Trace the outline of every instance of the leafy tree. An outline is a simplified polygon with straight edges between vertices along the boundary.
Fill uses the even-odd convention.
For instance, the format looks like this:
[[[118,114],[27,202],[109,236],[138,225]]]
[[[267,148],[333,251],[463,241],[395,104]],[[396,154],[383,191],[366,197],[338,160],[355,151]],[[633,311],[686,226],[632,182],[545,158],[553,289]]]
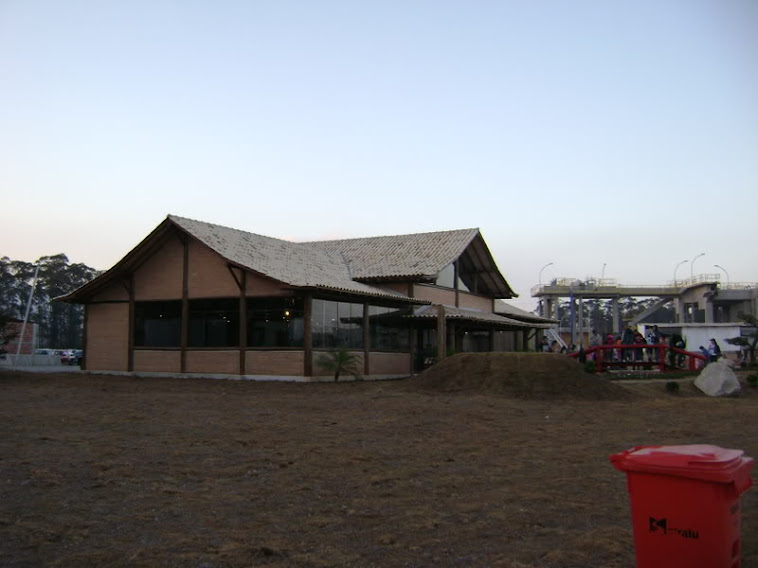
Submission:
[[[750,314],[741,313],[738,317],[742,321],[748,325],[753,327],[753,331],[752,336],[748,337],[744,336],[740,336],[733,338],[727,338],[726,342],[732,345],[736,345],[742,347],[747,347],[751,364],[756,364],[756,348],[758,345],[758,318]]]
[[[338,350],[320,355],[317,359],[317,365],[324,370],[334,374],[334,381],[337,382],[341,374],[348,374],[360,379],[360,374],[358,365],[360,360],[359,357],[349,352],[345,349],[338,349]]]
[[[46,347],[59,348],[78,348],[82,346],[83,315],[83,306],[52,301],[56,298],[66,294],[81,286],[98,275],[98,271],[83,264],[70,264],[65,254],[41,257],[36,263],[12,260],[7,257],[0,258],[0,310],[12,318],[20,319],[24,317],[32,286],[36,265],[39,264],[38,278],[32,298],[29,320],[38,324],[40,343]]]
[[[16,318],[11,318],[4,312],[0,310],[0,355],[1,355],[6,353],[5,346],[18,336],[18,332],[15,326],[11,326],[10,322]]]

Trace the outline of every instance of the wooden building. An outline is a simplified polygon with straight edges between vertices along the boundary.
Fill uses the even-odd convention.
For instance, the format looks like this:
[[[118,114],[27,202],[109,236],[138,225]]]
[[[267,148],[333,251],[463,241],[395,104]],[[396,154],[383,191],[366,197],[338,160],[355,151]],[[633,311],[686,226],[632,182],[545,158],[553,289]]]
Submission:
[[[525,351],[534,341],[535,331],[549,326],[549,322],[498,301],[516,296],[498,269],[478,229],[315,242],[295,243],[171,215],[108,271],[60,300],[85,305],[85,369],[91,371],[207,376],[226,375],[285,380],[317,380],[327,374],[316,363],[319,353],[344,348],[360,357],[364,377],[378,378],[407,376],[455,351]]]

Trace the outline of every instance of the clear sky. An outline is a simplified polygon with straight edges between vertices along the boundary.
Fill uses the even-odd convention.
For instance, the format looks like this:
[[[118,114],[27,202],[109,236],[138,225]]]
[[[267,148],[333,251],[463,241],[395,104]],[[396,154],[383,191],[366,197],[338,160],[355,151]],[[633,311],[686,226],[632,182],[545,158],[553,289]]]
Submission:
[[[731,282],[758,280],[758,2],[751,0],[471,0],[291,1],[91,0],[0,0],[0,183],[3,199],[0,255],[27,261],[62,252],[99,270],[111,267],[170,213],[290,240],[369,236],[479,227],[505,277],[520,295],[518,306],[532,308],[529,292],[545,263],[542,279],[604,275],[624,283],[657,284],[672,280],[677,263],[695,258],[693,274],[728,271]],[[678,279],[691,276],[689,262],[678,269]]]

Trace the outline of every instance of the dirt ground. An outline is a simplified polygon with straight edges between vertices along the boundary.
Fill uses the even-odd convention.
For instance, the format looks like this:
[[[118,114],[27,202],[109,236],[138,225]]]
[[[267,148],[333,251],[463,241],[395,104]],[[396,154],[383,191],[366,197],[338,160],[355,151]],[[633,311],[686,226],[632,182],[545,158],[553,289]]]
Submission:
[[[0,372],[0,566],[187,566],[366,567],[485,566],[517,568],[632,567],[634,552],[625,475],[610,466],[609,455],[636,445],[710,443],[758,457],[758,392],[748,387],[736,398],[713,399],[699,393],[686,378],[678,395],[667,394],[662,380],[623,385],[586,374],[566,357],[537,354],[497,356],[455,356],[414,378],[399,381],[302,384],[221,380],[134,378],[95,375]],[[742,495],[743,567],[758,566],[758,488]]]

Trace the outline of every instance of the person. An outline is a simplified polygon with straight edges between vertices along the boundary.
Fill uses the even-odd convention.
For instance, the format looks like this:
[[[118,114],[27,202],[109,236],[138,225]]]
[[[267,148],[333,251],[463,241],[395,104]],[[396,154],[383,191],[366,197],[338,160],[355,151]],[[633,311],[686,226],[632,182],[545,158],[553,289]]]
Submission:
[[[634,338],[633,340],[634,344],[639,346],[635,351],[635,361],[641,362],[643,359],[643,349],[641,345],[647,344],[644,337],[638,330],[634,334]]]
[[[540,350],[543,352],[549,352],[550,348],[548,340],[545,336],[542,339],[541,346]]]
[[[721,351],[720,347],[715,339],[711,337],[709,344],[708,353],[709,351],[709,361],[713,362],[717,361],[721,355]]]
[[[630,345],[634,344],[634,333],[630,326],[626,326],[623,333],[622,340],[622,345]],[[628,349],[623,349],[623,360],[632,360],[633,356],[632,350]]]

